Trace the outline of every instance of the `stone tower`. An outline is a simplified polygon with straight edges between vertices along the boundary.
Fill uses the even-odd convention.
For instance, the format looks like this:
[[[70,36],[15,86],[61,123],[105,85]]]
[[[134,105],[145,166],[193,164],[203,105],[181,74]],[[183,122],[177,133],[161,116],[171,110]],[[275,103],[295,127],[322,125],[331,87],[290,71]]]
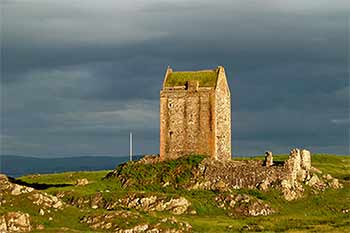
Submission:
[[[207,70],[179,72],[174,72],[169,66],[166,72],[162,89],[160,93],[160,156],[161,160],[174,159],[184,155],[196,154],[209,155],[212,159],[227,160],[231,159],[231,115],[230,92],[223,67],[220,66],[213,70]]]

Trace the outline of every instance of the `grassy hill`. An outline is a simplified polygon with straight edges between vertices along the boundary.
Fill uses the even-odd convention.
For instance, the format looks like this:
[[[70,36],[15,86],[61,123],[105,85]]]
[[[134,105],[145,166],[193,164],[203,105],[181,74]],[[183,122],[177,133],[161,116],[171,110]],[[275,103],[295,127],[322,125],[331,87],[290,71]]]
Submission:
[[[138,217],[129,217],[129,221],[121,221],[113,224],[126,228],[140,222],[155,225],[163,219],[169,219],[174,216],[177,223],[165,222],[160,224],[159,228],[171,226],[181,230],[182,223],[189,223],[192,227],[192,232],[239,232],[244,231],[263,232],[344,232],[349,231],[350,221],[349,215],[350,205],[350,156],[322,155],[318,154],[312,156],[312,165],[326,174],[328,173],[339,180],[345,186],[341,189],[328,189],[323,192],[316,193],[307,187],[303,198],[289,202],[283,199],[278,190],[272,189],[265,192],[254,189],[248,189],[232,190],[230,194],[245,194],[268,203],[277,212],[268,216],[249,217],[242,215],[230,215],[227,210],[218,207],[214,197],[218,196],[218,191],[200,190],[187,190],[179,187],[158,185],[157,179],[177,180],[180,184],[187,182],[191,171],[191,167],[199,163],[202,158],[197,156],[187,160],[169,162],[161,166],[141,165],[136,167],[130,164],[126,164],[130,169],[122,172],[133,173],[135,178],[135,185],[125,186],[119,179],[104,179],[112,170],[85,172],[69,172],[54,174],[29,175],[17,178],[15,182],[28,185],[52,195],[59,196],[65,202],[70,204],[62,210],[53,211],[49,214],[39,215],[40,207],[33,207],[24,194],[14,197],[7,197],[12,205],[1,205],[0,214],[12,211],[22,211],[30,214],[34,225],[43,225],[44,230],[34,230],[34,232],[108,232],[108,229],[93,229],[81,220],[88,216],[107,215],[116,211],[126,210]],[[168,200],[179,197],[185,197],[191,204],[190,210],[180,215],[175,215],[170,211],[146,211],[125,207],[118,207],[112,211],[105,208],[94,208],[90,205],[97,197],[95,193],[99,193],[105,202],[112,202],[122,198],[127,198],[134,195],[149,196],[156,196]],[[85,178],[89,180],[89,184],[85,186],[79,186],[75,185],[76,180]],[[274,156],[275,161],[284,160],[287,156]],[[163,176],[157,176],[153,174],[168,174]],[[84,204],[85,200],[90,200],[89,204]],[[261,156],[249,159],[262,159]],[[117,216],[114,221],[119,221]],[[52,220],[47,219],[50,215]]]

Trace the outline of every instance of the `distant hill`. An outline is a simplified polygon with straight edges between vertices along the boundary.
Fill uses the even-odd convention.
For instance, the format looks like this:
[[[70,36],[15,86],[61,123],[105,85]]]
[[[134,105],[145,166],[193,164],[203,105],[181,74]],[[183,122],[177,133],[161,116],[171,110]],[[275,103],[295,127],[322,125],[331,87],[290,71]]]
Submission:
[[[103,156],[88,156],[76,157],[54,158],[42,158],[22,156],[12,155],[0,155],[0,172],[12,177],[17,177],[29,174],[44,173],[56,173],[68,171],[86,171],[103,170],[107,170],[115,168],[116,166],[129,160],[128,156],[119,157]],[[135,159],[138,159],[143,156],[134,156]]]

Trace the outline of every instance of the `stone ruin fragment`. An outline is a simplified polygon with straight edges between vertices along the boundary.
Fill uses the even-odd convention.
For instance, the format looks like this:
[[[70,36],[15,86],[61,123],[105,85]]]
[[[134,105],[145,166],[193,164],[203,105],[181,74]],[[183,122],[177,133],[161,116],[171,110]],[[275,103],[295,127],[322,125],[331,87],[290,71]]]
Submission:
[[[267,151],[265,152],[265,156],[264,165],[267,167],[269,167],[273,165],[273,156],[271,151]]]

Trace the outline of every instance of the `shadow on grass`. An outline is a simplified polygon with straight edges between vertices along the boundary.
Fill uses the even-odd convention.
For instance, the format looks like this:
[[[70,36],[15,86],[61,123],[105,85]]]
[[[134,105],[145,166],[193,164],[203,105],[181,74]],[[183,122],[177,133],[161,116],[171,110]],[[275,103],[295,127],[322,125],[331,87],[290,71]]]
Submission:
[[[16,184],[25,186],[34,188],[35,189],[40,190],[44,190],[53,187],[63,187],[72,186],[72,184],[64,184],[66,183],[60,184],[54,184],[36,183],[30,183],[23,181],[19,179],[11,178],[13,177],[8,177],[9,181]]]
[[[273,165],[276,166],[284,166],[285,162],[286,161],[273,161]]]

